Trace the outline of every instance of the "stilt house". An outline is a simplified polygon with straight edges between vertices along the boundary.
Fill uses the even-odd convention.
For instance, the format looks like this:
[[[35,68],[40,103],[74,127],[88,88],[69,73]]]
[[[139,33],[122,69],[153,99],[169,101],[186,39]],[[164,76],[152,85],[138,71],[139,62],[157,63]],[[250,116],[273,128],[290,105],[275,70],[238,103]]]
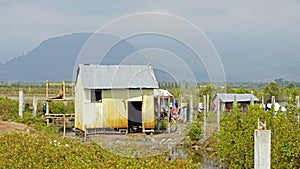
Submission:
[[[109,129],[119,130],[124,129],[130,132],[145,132],[148,130],[153,130],[155,126],[154,103],[153,90],[159,87],[152,69],[150,65],[90,65],[82,64],[78,66],[75,90],[75,128],[87,133],[97,132]]]

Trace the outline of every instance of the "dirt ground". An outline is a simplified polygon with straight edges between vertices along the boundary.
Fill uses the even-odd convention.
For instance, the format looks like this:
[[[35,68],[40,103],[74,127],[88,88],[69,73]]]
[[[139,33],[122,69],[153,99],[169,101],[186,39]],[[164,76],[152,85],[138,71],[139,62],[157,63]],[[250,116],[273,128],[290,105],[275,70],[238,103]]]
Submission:
[[[0,134],[2,134],[6,132],[13,131],[28,131],[33,130],[33,129],[23,124],[13,122],[5,121],[0,120]]]

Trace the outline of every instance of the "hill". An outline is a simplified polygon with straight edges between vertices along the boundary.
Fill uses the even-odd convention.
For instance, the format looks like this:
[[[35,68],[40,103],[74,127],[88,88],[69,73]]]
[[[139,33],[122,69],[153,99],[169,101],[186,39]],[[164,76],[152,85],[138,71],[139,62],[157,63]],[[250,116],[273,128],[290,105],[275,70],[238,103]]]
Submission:
[[[92,34],[90,33],[75,33],[48,39],[39,44],[36,48],[24,55],[16,57],[5,63],[0,64],[0,81],[26,81],[31,82],[44,81],[47,79],[51,81],[60,81],[62,80],[71,81],[75,65],[79,54],[84,45]],[[215,43],[224,67],[227,81],[262,81],[266,82],[281,77],[289,79],[287,80],[298,81],[299,79],[297,72],[299,58],[289,57],[290,62],[283,62],[284,58],[280,57],[280,53],[275,57],[271,59],[267,57],[253,57],[250,48],[244,51],[250,50],[242,57],[235,56],[243,53],[241,49],[230,53],[226,50],[234,50],[225,43],[217,41]],[[167,39],[143,36],[142,38],[136,38],[134,47],[130,41],[124,41],[116,45],[101,62],[103,64],[118,64],[122,62],[126,56],[133,55],[136,59],[132,59],[134,63],[147,64],[147,57],[135,57],[140,54],[136,51],[146,51],[145,48],[162,48],[170,51],[180,59],[185,60],[187,65],[195,75],[198,81],[210,81],[204,66],[200,63],[196,63],[189,59],[192,54],[177,43],[177,44]],[[166,53],[152,52],[147,53],[151,55],[161,54],[161,56],[156,56],[160,62],[165,62],[162,64],[170,64],[169,59],[164,58]],[[159,70],[154,70],[158,80],[170,80],[170,76]],[[101,35],[102,42],[110,40],[119,40],[110,35]],[[95,48],[99,47],[99,51],[105,45],[97,44]],[[94,59],[91,64],[97,64],[100,60]],[[178,70],[178,66],[173,65],[173,69]],[[98,52],[93,52],[95,59]],[[80,63],[85,63],[85,60],[80,60]],[[141,44],[138,48],[136,44]]]
[[[37,47],[28,53],[22,56],[20,56],[5,63],[0,65],[0,71],[1,73],[0,80],[5,81],[43,81],[47,79],[52,80],[71,80],[73,69],[77,56],[85,42],[89,38],[91,34],[87,33],[79,33],[77,34],[72,34],[59,37],[51,38],[44,41]]]

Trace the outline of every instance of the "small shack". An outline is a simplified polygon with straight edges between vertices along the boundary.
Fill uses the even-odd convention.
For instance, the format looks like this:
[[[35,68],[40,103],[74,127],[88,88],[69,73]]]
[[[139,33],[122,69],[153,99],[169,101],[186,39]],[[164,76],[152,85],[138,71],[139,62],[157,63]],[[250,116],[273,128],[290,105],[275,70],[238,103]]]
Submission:
[[[172,101],[173,97],[173,96],[168,90],[160,89],[154,89],[154,100],[155,110],[155,114],[157,118],[159,117],[163,118],[167,116],[170,108],[170,102]]]
[[[213,110],[217,110],[217,99],[219,99],[220,111],[225,111],[229,112],[232,108],[234,102],[236,101],[238,105],[239,103],[240,105],[242,110],[240,111],[244,112],[248,112],[248,105],[251,104],[251,100],[254,103],[258,102],[259,100],[257,97],[252,94],[236,94],[222,93],[218,93],[213,97],[212,104],[212,108]]]
[[[88,134],[91,133],[97,133],[113,129],[117,131],[124,130],[128,132],[147,132],[148,130],[152,131],[155,127],[154,104],[153,90],[159,87],[152,69],[150,65],[92,65],[82,64],[78,66],[75,90],[75,128]]]

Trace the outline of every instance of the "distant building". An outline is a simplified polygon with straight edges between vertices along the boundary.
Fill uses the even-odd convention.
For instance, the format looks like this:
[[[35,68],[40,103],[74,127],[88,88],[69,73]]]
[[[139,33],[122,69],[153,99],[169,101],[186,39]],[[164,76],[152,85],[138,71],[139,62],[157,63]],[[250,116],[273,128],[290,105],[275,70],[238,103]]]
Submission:
[[[77,73],[75,92],[75,128],[87,133],[98,132],[109,129],[119,130],[124,129],[130,132],[143,132],[154,129],[155,125],[153,90],[159,87],[152,69],[150,65],[79,65]]]
[[[242,108],[242,112],[248,112],[248,105],[251,104],[251,100],[254,103],[258,102],[259,100],[257,97],[252,94],[236,94],[222,93],[218,93],[213,97],[212,104],[212,108],[213,110],[217,110],[217,99],[219,99],[220,109],[220,111],[225,111],[229,112],[232,108],[234,101],[236,100],[237,103],[240,104],[241,108]]]

